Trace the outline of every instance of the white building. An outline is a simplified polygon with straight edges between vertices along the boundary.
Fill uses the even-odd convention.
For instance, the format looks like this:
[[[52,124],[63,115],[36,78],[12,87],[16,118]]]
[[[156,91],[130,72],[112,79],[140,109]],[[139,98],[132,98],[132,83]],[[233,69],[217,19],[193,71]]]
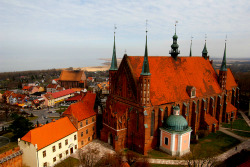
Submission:
[[[20,148],[23,152],[22,159],[23,157],[23,164],[32,167],[48,167],[53,166],[73,153],[78,149],[77,129],[73,125],[68,118],[69,117],[65,117],[53,122],[49,123],[40,127],[30,130],[25,136],[18,140],[18,144]]]

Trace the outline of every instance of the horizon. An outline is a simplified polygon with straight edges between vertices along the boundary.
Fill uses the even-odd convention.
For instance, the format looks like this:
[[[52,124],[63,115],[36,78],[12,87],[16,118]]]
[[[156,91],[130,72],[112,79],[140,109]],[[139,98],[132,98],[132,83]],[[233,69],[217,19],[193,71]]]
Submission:
[[[207,45],[208,53],[211,58],[222,59],[226,37],[227,35],[227,58],[233,58],[242,59],[249,58],[250,51],[248,38],[250,37],[250,32],[248,28],[250,23],[246,21],[250,15],[250,2],[246,0],[241,1],[225,0],[217,1],[213,0],[203,3],[198,0],[188,1],[183,0],[177,3],[173,1],[167,2],[163,0],[155,1],[116,1],[112,0],[106,1],[93,1],[67,0],[58,2],[46,0],[42,1],[34,1],[2,0],[0,3],[0,33],[1,37],[0,42],[0,72],[26,71],[58,68],[100,66],[102,63],[100,59],[111,58],[112,54],[114,33],[114,23],[116,26],[116,52],[118,58],[122,58],[125,51],[129,55],[144,55],[145,43],[146,20],[148,20],[148,48],[149,56],[168,56],[174,33],[175,21],[178,21],[177,28],[178,41],[180,52],[180,56],[188,56],[192,37],[192,51],[193,55],[201,56],[205,41],[205,34],[207,34]]]

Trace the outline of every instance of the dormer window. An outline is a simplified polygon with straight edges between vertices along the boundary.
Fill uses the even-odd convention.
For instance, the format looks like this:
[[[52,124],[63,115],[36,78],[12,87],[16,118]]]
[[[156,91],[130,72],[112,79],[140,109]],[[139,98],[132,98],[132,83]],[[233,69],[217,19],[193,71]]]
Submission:
[[[196,96],[196,88],[192,86],[187,86],[186,90],[188,94],[190,97],[191,98],[197,97]]]

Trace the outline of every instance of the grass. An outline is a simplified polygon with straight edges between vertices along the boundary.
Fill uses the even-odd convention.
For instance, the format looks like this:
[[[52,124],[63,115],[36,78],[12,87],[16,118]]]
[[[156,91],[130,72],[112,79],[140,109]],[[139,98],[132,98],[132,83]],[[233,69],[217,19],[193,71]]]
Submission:
[[[199,157],[208,157],[212,155],[215,156],[224,152],[228,150],[236,145],[240,143],[240,141],[239,140],[234,138],[219,131],[215,132],[217,133],[210,133],[208,136],[201,139],[199,139],[199,143],[197,144],[191,144],[190,149],[193,150],[199,150],[198,155],[199,153]]]
[[[67,109],[64,108],[63,109],[59,109],[55,111],[58,113],[61,113],[65,111]]]
[[[55,167],[72,167],[80,165],[79,164],[79,160],[75,158],[71,157],[69,157],[67,158],[54,166]]]
[[[8,144],[0,148],[0,154],[12,149],[18,146],[18,142],[16,140],[15,142],[11,142]],[[6,137],[10,139],[12,139],[10,138],[14,135],[12,134],[14,133],[10,132],[8,133],[7,133],[3,135],[2,136]]]
[[[232,132],[236,134],[237,135],[244,137],[250,137],[250,132],[245,132],[233,130],[234,131],[229,130]]]
[[[236,145],[240,143],[240,141],[219,131],[215,132],[217,133],[210,133],[208,136],[201,139],[199,139],[199,143],[197,144],[191,144],[190,146],[190,150],[194,150],[193,151],[195,154],[197,151],[197,155],[201,158],[206,157],[212,156],[211,155],[215,156],[220,154],[228,150]],[[185,156],[181,157],[173,156],[173,157],[166,153],[159,150],[153,150],[148,153],[148,154],[150,158],[165,159],[176,159],[178,160],[187,158]]]
[[[233,129],[237,129],[241,130],[250,131],[250,128],[247,124],[244,119],[238,119],[240,118],[236,119],[233,123],[232,129],[233,127]],[[222,127],[229,128],[231,128],[231,124],[230,123],[226,124],[228,123],[224,123],[223,122]]]
[[[37,116],[33,116],[35,117],[28,117],[29,122],[30,121],[35,120],[39,117]]]

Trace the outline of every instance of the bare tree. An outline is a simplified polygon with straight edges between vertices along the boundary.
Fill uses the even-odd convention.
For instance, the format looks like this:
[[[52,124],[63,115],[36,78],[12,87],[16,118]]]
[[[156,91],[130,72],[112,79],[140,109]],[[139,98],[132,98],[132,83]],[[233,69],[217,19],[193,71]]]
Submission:
[[[82,165],[84,167],[92,167],[96,164],[98,160],[98,156],[99,152],[100,152],[98,148],[90,148],[90,146],[85,146],[88,147],[85,149],[87,149],[86,151],[80,150],[79,150],[78,154],[80,165]]]

